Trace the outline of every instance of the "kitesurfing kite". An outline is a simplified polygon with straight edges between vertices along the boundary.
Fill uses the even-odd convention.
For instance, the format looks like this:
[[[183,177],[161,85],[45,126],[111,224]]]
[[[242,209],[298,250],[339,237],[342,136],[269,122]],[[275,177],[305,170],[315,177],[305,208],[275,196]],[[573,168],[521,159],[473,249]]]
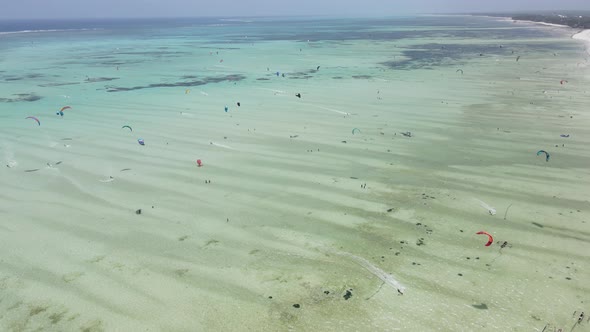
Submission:
[[[488,233],[484,231],[480,231],[475,234],[480,235],[487,235],[488,237],[488,241],[485,245],[485,246],[489,246],[493,243],[493,239],[492,235],[491,235]]]
[[[456,72],[461,72],[462,76],[463,74],[464,73],[462,69],[457,69]]]
[[[65,106],[61,108],[60,111],[56,112],[56,115],[59,115],[63,117],[64,113],[63,112],[64,110],[71,109],[71,107],[69,106]]]
[[[547,152],[543,150],[539,150],[537,153],[537,157],[538,156],[544,153],[546,156],[546,162],[548,162],[550,158],[550,154]]]
[[[355,131],[360,133],[360,129],[356,128],[353,128],[352,131],[353,136],[355,133]]]
[[[125,125],[121,127],[121,129],[126,128],[128,128],[132,133],[133,129],[128,125]]]
[[[30,116],[25,118],[26,119],[31,119],[35,120],[38,124],[40,127],[40,123],[39,119],[33,116]]]

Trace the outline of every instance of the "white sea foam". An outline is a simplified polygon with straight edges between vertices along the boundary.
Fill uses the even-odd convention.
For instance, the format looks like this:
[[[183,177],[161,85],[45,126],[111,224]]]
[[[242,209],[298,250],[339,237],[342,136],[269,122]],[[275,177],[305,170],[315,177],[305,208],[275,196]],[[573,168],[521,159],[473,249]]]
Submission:
[[[484,202],[476,198],[473,199],[480,203],[480,207],[481,206],[487,210],[490,215],[495,215],[496,213],[496,209]]]
[[[325,110],[340,114],[345,115],[350,115],[350,113],[342,111],[335,109],[330,108],[323,106],[311,104],[305,104],[307,105],[319,108]]]
[[[330,253],[332,253],[350,258],[356,263],[358,264],[374,275],[382,281],[395,289],[399,292],[403,294],[405,291],[405,287],[390,274],[384,271],[367,260],[361,257],[354,255],[350,253],[341,251],[329,250]]]
[[[61,32],[82,31],[88,31],[103,30],[99,28],[83,28],[81,29],[48,29],[34,30],[30,30],[10,31],[0,32],[0,35],[21,34],[34,33],[42,33]]]
[[[235,150],[235,149],[229,146],[225,145],[212,142],[210,142],[210,144],[216,146],[228,149]]]

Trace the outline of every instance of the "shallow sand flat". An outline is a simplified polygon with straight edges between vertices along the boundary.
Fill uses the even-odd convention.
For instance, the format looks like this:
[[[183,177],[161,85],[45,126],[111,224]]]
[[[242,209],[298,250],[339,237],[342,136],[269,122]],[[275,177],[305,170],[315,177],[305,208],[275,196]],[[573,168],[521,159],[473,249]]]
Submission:
[[[573,311],[587,310],[590,259],[586,252],[590,231],[588,224],[589,152],[587,72],[575,65],[582,60],[577,41],[568,39],[568,31],[555,30],[558,35],[545,39],[501,41],[525,52],[517,63],[515,55],[478,55],[434,69],[390,70],[378,64],[400,51],[385,41],[376,46],[362,40],[339,44],[278,42],[244,47],[200,66],[215,74],[234,74],[236,66],[249,78],[191,87],[188,94],[183,87],[107,92],[93,84],[44,88],[45,97],[33,111],[42,118],[42,126],[21,121],[34,107],[13,103],[0,132],[2,164],[18,160],[16,168],[1,167],[0,248],[5,254],[0,263],[0,325],[10,330],[132,329],[169,330],[447,330],[540,330],[546,325],[571,328]],[[130,64],[133,75],[105,83],[125,87],[149,84],[169,70],[172,79],[179,75],[169,68],[142,73]],[[337,252],[351,253],[389,273],[406,288],[403,296],[352,259]],[[285,57],[277,64],[288,69],[286,79],[265,73],[270,49]],[[557,55],[517,45],[551,42],[564,47]],[[511,246],[484,246],[485,237],[474,233],[484,229]],[[313,78],[289,79],[289,73],[315,68],[315,62],[323,65]],[[72,104],[63,119],[54,115],[55,105]],[[415,39],[394,42],[396,46],[435,42]],[[535,153],[542,148],[552,154],[549,163]],[[478,200],[498,210],[492,217]],[[113,66],[91,76],[110,76]],[[192,65],[179,59],[175,71]],[[389,50],[382,53],[365,52],[367,48]],[[270,81],[256,81],[258,71]],[[136,144],[139,136],[145,139],[146,146]],[[197,167],[194,160],[202,158],[204,167]],[[347,301],[343,297],[348,289],[353,296]],[[120,128],[129,123],[134,132]],[[400,133],[412,131],[411,139]]]

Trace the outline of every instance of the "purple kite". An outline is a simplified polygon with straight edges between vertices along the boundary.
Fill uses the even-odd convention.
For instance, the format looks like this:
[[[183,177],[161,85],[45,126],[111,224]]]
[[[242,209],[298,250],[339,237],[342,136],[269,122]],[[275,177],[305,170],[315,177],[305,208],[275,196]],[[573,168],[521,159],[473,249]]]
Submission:
[[[25,118],[26,119],[31,119],[35,120],[38,124],[40,127],[40,123],[39,119],[33,116],[30,116]]]

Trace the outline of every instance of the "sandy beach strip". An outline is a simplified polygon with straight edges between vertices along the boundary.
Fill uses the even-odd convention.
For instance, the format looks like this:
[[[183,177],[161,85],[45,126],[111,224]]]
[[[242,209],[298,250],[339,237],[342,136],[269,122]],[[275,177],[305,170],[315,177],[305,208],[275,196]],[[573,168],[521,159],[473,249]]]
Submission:
[[[587,51],[590,55],[590,29],[586,29],[586,30],[581,31],[573,35],[572,38],[575,39],[584,41],[587,45]]]
[[[541,22],[524,20],[515,20],[515,21],[541,25],[555,27],[571,28],[569,26],[565,25],[558,24],[545,22]]]
[[[481,17],[484,17],[496,19],[499,21],[503,21],[515,23],[524,23],[538,25],[548,26],[552,27],[571,28],[567,25],[557,24],[553,23],[524,20],[520,20],[512,19],[514,18],[508,16],[504,17],[494,16],[485,16],[485,15]]]

